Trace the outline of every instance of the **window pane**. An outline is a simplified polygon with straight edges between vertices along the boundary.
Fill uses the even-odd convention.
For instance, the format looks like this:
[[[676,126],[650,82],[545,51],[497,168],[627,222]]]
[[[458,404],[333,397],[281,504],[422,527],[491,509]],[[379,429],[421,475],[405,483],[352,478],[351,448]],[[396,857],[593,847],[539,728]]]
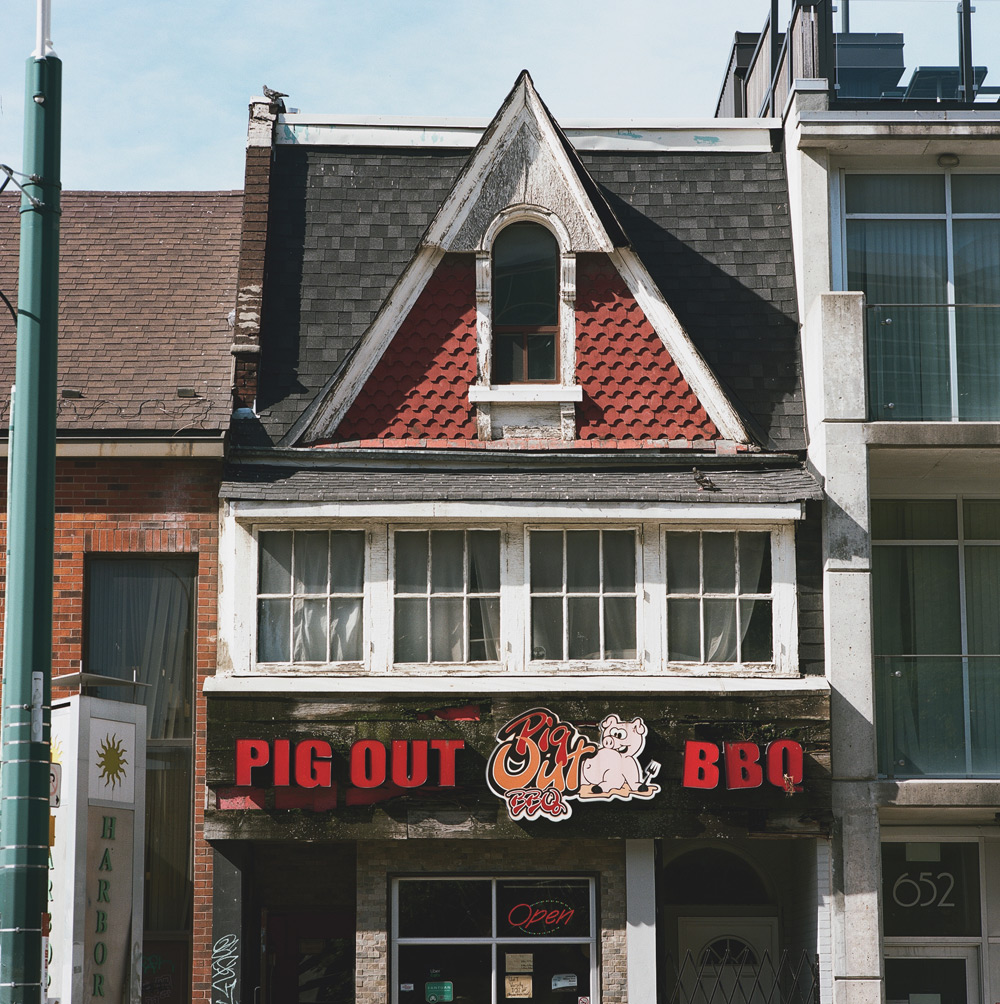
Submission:
[[[422,599],[396,599],[395,604],[395,635],[394,658],[396,662],[424,662],[428,661],[427,636],[427,601]]]
[[[964,532],[966,540],[1000,540],[1000,501],[992,500],[968,500],[963,503],[964,515]]]
[[[698,593],[700,589],[699,550],[699,534],[674,532],[666,534],[667,560],[667,588],[669,593]]]
[[[590,882],[585,879],[499,879],[497,883],[497,937],[514,938],[526,935],[533,937],[571,937],[586,938],[590,936]],[[552,904],[543,919],[539,919],[541,908]],[[559,915],[551,917],[556,909]]]
[[[900,174],[880,175],[860,175],[850,174],[845,177],[846,199],[846,212],[851,213],[896,214],[910,213],[914,214],[945,213],[944,176],[939,174],[904,175]]]
[[[527,362],[527,379],[533,381],[556,380],[556,335],[552,333],[526,334]]]
[[[265,662],[286,662],[290,660],[290,599],[266,599],[259,601],[258,622],[258,660]]]
[[[605,659],[636,659],[636,603],[634,597],[605,597],[604,602],[605,624]]]
[[[525,378],[524,371],[523,334],[519,333],[515,334],[498,333],[494,333],[492,375],[493,383],[500,384],[523,382]]]
[[[952,209],[954,213],[1000,213],[1000,175],[993,174],[983,175],[965,175],[953,174],[952,179]]]
[[[149,747],[146,756],[145,898],[144,905],[146,931],[178,931],[189,929],[191,918],[192,877],[190,867],[191,816],[192,800],[190,762],[190,749],[159,749]]]
[[[743,635],[741,647],[741,660],[745,662],[773,662],[772,621],[772,603],[768,600],[740,600],[740,607]]]
[[[591,969],[591,946],[587,944],[563,944],[551,943],[539,944],[536,939],[523,944],[505,944],[498,947],[497,995],[495,999],[499,1002],[507,1002],[510,998],[505,997],[507,985],[504,961],[506,955],[530,951],[532,959],[532,973],[528,975],[532,983],[532,1001],[536,1004],[573,1004],[578,1001],[595,999],[590,985]]]
[[[464,538],[463,531],[458,531],[432,531],[431,536],[431,592],[463,592]]]
[[[738,539],[740,562],[740,593],[769,593],[771,589],[771,541],[769,533],[739,533]]]
[[[600,587],[599,576],[599,531],[569,531],[566,535],[567,592],[598,592]]]
[[[436,938],[486,937],[492,936],[492,893],[490,880],[406,880],[398,882],[399,920],[399,937]]]
[[[331,571],[331,591],[335,593],[359,593],[363,591],[365,534],[361,531],[333,531],[331,535],[332,564]]]
[[[697,662],[701,661],[700,629],[700,605],[697,599],[686,600],[670,599],[667,604],[668,624],[667,622],[669,659],[673,661]]]
[[[605,592],[627,592],[634,593],[636,580],[635,557],[635,535],[633,531],[605,531],[603,535],[603,568]]]
[[[978,842],[887,842],[882,844],[882,874],[885,934],[892,936],[942,938],[979,937],[982,928],[980,899],[979,848]],[[911,993],[928,989],[925,984],[911,989]],[[942,960],[929,960],[939,967]],[[933,968],[926,975],[933,976]]]
[[[735,662],[737,658],[737,643],[736,604],[735,600],[713,600],[708,599],[704,600],[706,662]]]
[[[292,533],[288,532],[267,532],[259,533],[259,593],[289,593],[291,580]]]
[[[872,535],[874,539],[892,540],[917,539],[957,540],[957,523],[956,506],[953,500],[929,501],[874,500],[872,504]]]
[[[481,599],[469,599],[470,661],[497,661],[499,657],[499,625],[500,603],[498,596]]]
[[[405,944],[398,947],[399,972],[398,977],[401,984],[413,985],[418,992],[400,994],[400,1001],[452,1000],[472,1004],[491,1001],[492,969],[492,949],[490,945],[465,945],[461,944],[419,945]]]
[[[870,304],[942,304],[947,298],[946,222],[941,220],[848,220],[846,228],[847,244],[848,288],[865,292]],[[922,357],[930,357],[930,333],[922,333],[926,345],[919,350]],[[902,337],[894,328],[894,336]]]
[[[878,546],[873,549],[873,601],[875,649],[878,654],[918,655],[961,653],[961,641],[957,547],[907,546],[896,547]]]
[[[293,611],[293,662],[326,662],[327,624],[327,601],[323,599],[295,599]]]
[[[568,609],[569,659],[597,659],[601,658],[600,641],[600,622],[599,599],[595,597],[571,597],[567,601]]]
[[[735,533],[704,533],[703,538],[704,566],[704,588],[706,592],[725,593],[735,593]]]
[[[500,531],[469,531],[468,536],[468,558],[469,562],[468,579],[468,589],[469,593],[499,592],[500,584]]]
[[[395,534],[395,593],[425,593],[427,588],[428,533],[424,532],[400,532]]]
[[[331,599],[330,642],[331,646],[330,661],[360,661],[362,657],[362,641],[363,637],[362,616],[362,599]]]
[[[532,598],[532,660],[557,660],[563,658],[563,620],[562,599],[558,597]]]
[[[498,326],[522,325],[527,326],[552,325],[557,323],[558,312],[557,305],[558,246],[556,240],[543,226],[528,222],[520,222],[509,225],[498,233],[493,246],[493,325]]]
[[[432,662],[459,662],[464,660],[463,644],[464,636],[463,608],[464,604],[462,597],[435,598],[431,600],[431,634]]]
[[[530,535],[530,575],[532,592],[549,591],[561,591],[563,582],[562,543],[562,533],[557,531],[533,531]]]
[[[294,547],[295,593],[326,593],[328,573],[328,536],[326,532],[307,532],[299,531],[294,534]]]

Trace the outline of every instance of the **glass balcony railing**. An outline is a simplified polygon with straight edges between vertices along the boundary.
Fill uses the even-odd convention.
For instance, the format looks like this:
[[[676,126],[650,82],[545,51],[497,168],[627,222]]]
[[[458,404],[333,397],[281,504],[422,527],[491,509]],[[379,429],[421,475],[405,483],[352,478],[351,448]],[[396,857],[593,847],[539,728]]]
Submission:
[[[891,778],[935,777],[962,778],[1000,777],[1000,655],[876,656],[876,721],[880,773]]]
[[[992,0],[965,4],[959,0],[838,0],[833,21],[833,43],[835,70],[835,95],[837,100],[876,101],[882,104],[943,103],[997,103],[1000,79],[995,50],[1000,33],[1000,5]]]
[[[875,304],[867,308],[866,323],[869,417],[871,421],[1000,421],[1000,305]]]

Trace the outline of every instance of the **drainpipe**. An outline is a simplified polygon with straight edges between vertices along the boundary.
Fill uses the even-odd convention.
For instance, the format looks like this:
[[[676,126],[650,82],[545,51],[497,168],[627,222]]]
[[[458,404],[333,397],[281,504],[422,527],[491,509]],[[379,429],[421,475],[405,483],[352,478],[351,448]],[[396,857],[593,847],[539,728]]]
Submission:
[[[45,997],[42,945],[48,917],[49,789],[53,563],[60,160],[61,63],[50,46],[50,0],[38,0],[36,47],[27,61],[21,213],[16,376],[10,435],[6,597],[0,753],[0,1004],[41,1004]]]

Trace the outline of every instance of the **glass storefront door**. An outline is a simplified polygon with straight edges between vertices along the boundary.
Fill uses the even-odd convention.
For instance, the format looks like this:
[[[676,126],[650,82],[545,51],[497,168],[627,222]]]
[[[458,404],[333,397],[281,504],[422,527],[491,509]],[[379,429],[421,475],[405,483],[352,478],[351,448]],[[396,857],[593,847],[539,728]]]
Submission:
[[[589,878],[490,877],[428,878],[396,879],[393,884],[393,930],[392,1001],[396,1004],[441,1004],[464,1001],[468,1004],[496,1004],[520,998],[538,1004],[561,1004],[581,1000],[598,1004],[599,986],[596,958],[596,912],[594,881]]]

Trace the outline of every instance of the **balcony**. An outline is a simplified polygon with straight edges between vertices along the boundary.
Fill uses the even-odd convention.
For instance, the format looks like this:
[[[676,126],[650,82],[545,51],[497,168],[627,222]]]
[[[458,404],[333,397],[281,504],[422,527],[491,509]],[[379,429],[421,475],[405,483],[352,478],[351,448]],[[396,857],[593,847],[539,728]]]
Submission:
[[[875,675],[879,772],[889,778],[1000,778],[1000,655],[902,655],[875,657]]]
[[[1000,304],[910,304],[873,304],[866,308],[866,345],[869,415],[870,421],[979,422],[1000,421]]]
[[[738,33],[715,115],[747,117],[781,115],[790,88],[797,79],[824,79],[829,87],[830,107],[900,109],[957,108],[986,105],[996,107],[1000,96],[1000,60],[995,58],[1000,31],[1000,4],[957,0],[838,0],[837,4],[815,0],[792,0],[791,15],[783,32],[770,16],[751,47],[752,33]],[[776,16],[780,5],[772,3],[772,16]]]

